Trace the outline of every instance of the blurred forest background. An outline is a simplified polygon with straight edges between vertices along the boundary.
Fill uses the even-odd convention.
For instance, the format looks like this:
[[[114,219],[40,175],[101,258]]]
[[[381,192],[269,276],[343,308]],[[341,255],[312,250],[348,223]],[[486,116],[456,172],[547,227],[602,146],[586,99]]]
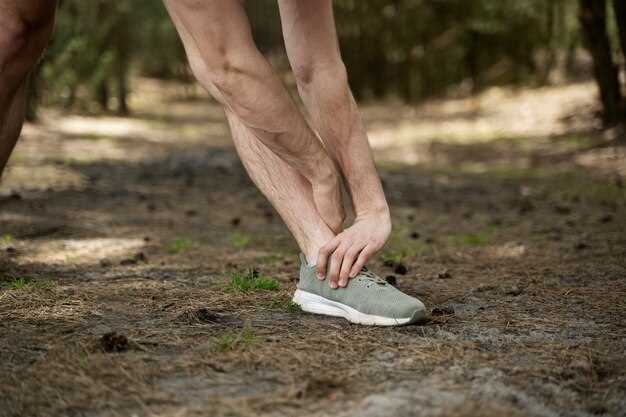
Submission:
[[[415,102],[433,96],[468,96],[494,85],[539,86],[595,77],[600,89],[603,123],[609,126],[624,121],[626,112],[619,82],[619,68],[623,67],[626,48],[626,3],[622,1],[586,0],[522,0],[516,1],[478,0],[469,2],[462,0],[335,0],[335,12],[343,55],[349,71],[351,86],[359,99],[398,98],[406,102]],[[134,75],[192,82],[182,46],[161,2],[149,0],[89,1],[61,0],[54,39],[35,76],[29,118],[36,118],[37,104],[44,103],[78,109],[110,110],[125,114],[130,112],[128,101]],[[256,0],[246,2],[258,47],[269,56],[277,69],[287,74],[288,66],[285,58],[276,2],[272,0]]]

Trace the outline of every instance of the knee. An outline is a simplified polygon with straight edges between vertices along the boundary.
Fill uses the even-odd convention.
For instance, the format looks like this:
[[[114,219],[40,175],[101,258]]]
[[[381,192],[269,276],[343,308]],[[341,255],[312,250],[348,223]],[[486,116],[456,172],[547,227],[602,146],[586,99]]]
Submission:
[[[209,51],[193,57],[189,58],[190,67],[193,74],[200,83],[211,92],[219,92],[219,95],[226,95],[237,94],[248,88],[252,79],[260,76],[264,71],[266,64],[260,54],[253,51],[246,51],[241,48],[228,48],[221,46],[216,46]]]
[[[19,16],[8,13],[0,18],[0,74],[5,81],[12,81],[14,77],[17,79],[22,78],[30,71],[42,54],[46,46],[52,31],[53,21],[53,13],[41,17],[41,19],[24,19]]]
[[[322,61],[316,62],[312,60],[308,60],[301,62],[293,63],[292,68],[293,74],[297,84],[301,88],[305,88],[310,85],[319,82],[325,84],[331,82],[335,84],[339,83],[343,84],[347,84],[347,74],[345,66],[341,59],[335,59],[331,61]]]

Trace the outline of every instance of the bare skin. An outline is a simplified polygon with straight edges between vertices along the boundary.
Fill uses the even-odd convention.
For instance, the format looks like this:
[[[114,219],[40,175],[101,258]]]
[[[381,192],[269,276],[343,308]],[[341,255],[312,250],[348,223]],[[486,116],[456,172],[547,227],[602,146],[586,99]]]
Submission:
[[[382,248],[389,236],[391,229],[389,210],[375,166],[363,124],[355,101],[348,85],[346,71],[340,54],[332,8],[332,0],[304,1],[279,0],[280,13],[287,54],[296,78],[299,93],[309,114],[314,128],[324,142],[327,150],[338,163],[346,179],[356,218],[352,226],[344,230],[322,247],[317,260],[318,277],[323,278],[329,263],[328,276],[331,287],[346,286],[350,277],[354,277],[371,257]]]
[[[389,213],[356,105],[348,86],[344,67],[339,53],[330,0],[312,3],[281,0],[280,9],[288,55],[298,82],[298,89],[312,121],[315,131],[310,128],[267,62],[254,45],[241,0],[164,0],[183,41],[192,69],[201,84],[224,105],[237,150],[253,180],[281,215],[308,259],[317,262],[321,279],[329,264],[328,274],[330,287],[344,286],[383,245],[390,231]],[[27,75],[41,54],[52,31],[55,3],[43,0],[0,0],[1,22],[8,29],[0,32],[0,78],[0,169],[4,165],[22,129]],[[340,177],[335,168],[336,163],[345,176],[356,215],[354,225],[340,232],[344,214],[340,198]],[[325,150],[317,136],[323,139]]]
[[[306,178],[312,186],[314,199],[319,213],[332,230],[339,231],[344,219],[340,190],[340,176],[330,158],[264,57],[255,46],[242,2],[238,0],[164,0],[165,4],[182,39],[192,70],[199,81],[226,109],[236,115],[252,134],[255,139],[260,141]]]
[[[340,166],[346,178],[356,214],[355,223],[335,236],[331,236],[321,247],[316,240],[317,233],[300,244],[309,260],[317,260],[320,278],[323,279],[328,265],[329,285],[334,288],[347,285],[349,276],[354,277],[362,267],[384,244],[390,232],[389,210],[376,172],[365,132],[347,82],[346,72],[339,53],[332,12],[332,3],[328,0],[313,3],[286,1],[279,2],[288,55],[297,79],[300,94],[316,129],[331,156]],[[286,131],[279,139],[297,140],[305,120],[290,100],[266,61],[255,47],[241,2],[237,0],[196,2],[185,0],[165,0],[166,5],[184,43],[191,65],[200,82],[225,106],[242,160],[259,149],[255,146],[244,147],[244,138],[259,140],[298,171],[303,172],[276,148],[275,125]],[[248,168],[251,176],[274,205],[295,235],[298,230],[314,230],[317,216],[294,214],[293,199],[284,200],[271,195],[277,191],[275,185],[266,188],[255,177],[255,163],[248,163]],[[286,188],[300,187],[297,175],[285,176],[268,164],[262,168],[268,172],[263,178],[280,178]],[[231,77],[211,74],[238,61],[237,82],[224,87],[224,79]],[[322,217],[326,219],[315,196],[315,183],[312,181],[314,201]],[[288,120],[297,120],[293,126],[283,125]],[[312,247],[319,248],[318,253],[309,253]],[[272,104],[261,106],[266,100]],[[316,134],[306,134],[313,139]]]
[[[0,57],[0,176],[4,168],[20,134],[24,119],[26,99],[28,74],[39,59],[52,33],[56,3],[52,0],[0,0]]]

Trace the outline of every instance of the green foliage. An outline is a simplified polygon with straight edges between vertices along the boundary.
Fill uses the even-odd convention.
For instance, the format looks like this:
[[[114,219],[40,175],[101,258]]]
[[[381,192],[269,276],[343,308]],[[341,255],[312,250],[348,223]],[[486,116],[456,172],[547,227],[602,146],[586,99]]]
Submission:
[[[7,287],[11,289],[19,290],[26,289],[35,289],[46,290],[54,288],[57,284],[55,280],[44,278],[37,279],[33,279],[26,277],[17,277],[7,283]]]
[[[381,97],[393,95],[412,100],[448,92],[451,87],[461,86],[463,90],[476,91],[489,85],[507,83],[541,83],[558,61],[557,52],[567,53],[566,61],[570,62],[580,44],[577,19],[577,2],[564,0],[523,0],[512,2],[493,0],[457,0],[441,1],[419,0],[335,0],[334,5],[338,33],[352,89],[359,97]],[[77,0],[63,0],[58,11],[54,38],[47,52],[35,85],[40,92],[36,95],[48,103],[76,106],[90,110],[113,108],[123,113],[130,88],[129,79],[132,74],[171,79],[191,80],[182,46],[162,2],[146,0],[95,0],[88,2]],[[277,56],[285,54],[276,0],[256,0],[246,5],[256,41],[262,51]]]
[[[253,329],[248,323],[240,332],[230,332],[215,338],[213,346],[217,352],[225,352],[248,349],[256,342],[257,338]]]
[[[10,245],[13,243],[14,239],[12,235],[10,234],[4,234],[1,239],[2,244],[6,245]]]
[[[167,246],[167,251],[171,254],[177,254],[186,251],[192,247],[193,243],[190,239],[184,238],[178,238],[173,241]]]
[[[252,239],[250,235],[240,231],[236,231],[231,234],[230,239],[233,246],[238,249],[243,249],[248,246]]]
[[[290,299],[286,298],[274,298],[270,303],[270,308],[290,313],[298,313],[302,312],[299,305],[295,303]]]
[[[274,291],[279,290],[280,286],[277,280],[273,278],[260,275],[258,271],[251,269],[242,274],[237,272],[232,275],[228,288],[233,291],[244,292],[253,291]]]
[[[26,287],[28,282],[26,278],[22,277],[18,277],[9,283],[9,287],[12,289],[22,289]]]

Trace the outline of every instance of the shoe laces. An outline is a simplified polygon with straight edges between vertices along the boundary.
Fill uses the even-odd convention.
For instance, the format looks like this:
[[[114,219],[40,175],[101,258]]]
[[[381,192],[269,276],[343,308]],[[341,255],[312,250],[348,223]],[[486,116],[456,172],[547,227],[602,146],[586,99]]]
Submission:
[[[378,284],[376,285],[386,286],[387,282],[378,277],[376,274],[371,271],[366,267],[363,267],[360,273],[360,277],[361,276],[363,281],[367,281],[368,283],[367,285],[368,289],[372,282],[373,283]]]

